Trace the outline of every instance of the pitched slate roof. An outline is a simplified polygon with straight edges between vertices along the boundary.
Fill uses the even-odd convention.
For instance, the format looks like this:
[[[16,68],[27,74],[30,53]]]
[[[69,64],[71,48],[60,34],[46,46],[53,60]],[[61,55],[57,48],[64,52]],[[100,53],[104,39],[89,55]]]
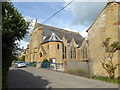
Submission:
[[[43,43],[44,41],[48,41],[48,40],[51,36],[52,33],[56,33],[54,34],[57,35],[62,41],[63,36],[64,37],[66,38],[68,43],[70,43],[73,38],[74,38],[74,39],[76,43],[76,45],[77,43],[79,47],[82,43],[82,42],[84,39],[80,34],[76,32],[70,31],[63,29],[50,26],[42,24],[40,24],[38,23],[39,26],[42,26],[43,30],[43,35],[46,36],[48,36],[44,39]]]

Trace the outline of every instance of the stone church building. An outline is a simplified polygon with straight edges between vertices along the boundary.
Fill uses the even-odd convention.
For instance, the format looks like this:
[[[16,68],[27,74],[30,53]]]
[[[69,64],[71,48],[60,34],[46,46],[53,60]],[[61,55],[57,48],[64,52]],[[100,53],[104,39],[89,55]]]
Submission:
[[[47,25],[38,24],[37,19],[35,23],[34,29],[30,36],[30,43],[27,47],[26,52],[26,62],[31,62],[35,61],[37,62],[41,62],[45,59],[47,59],[51,61],[53,63],[64,63],[65,61],[69,61],[84,60],[88,59],[88,56],[87,41],[77,32],[70,31],[58,28],[49,26]],[[82,45],[83,43],[84,41],[84,45]],[[84,55],[83,53],[84,51]]]
[[[92,61],[93,69],[93,73],[94,75],[103,76],[107,75],[106,71],[103,69],[101,64],[100,61],[105,55],[106,54],[103,47],[102,46],[103,41],[107,38],[112,38],[111,42],[116,41],[120,41],[120,3],[115,1],[113,2],[109,2],[102,11],[93,24],[91,25],[87,31],[88,33],[88,40],[86,40],[77,32],[70,31],[63,29],[50,26],[41,24],[39,24],[36,20],[35,24],[34,29],[30,36],[30,41],[29,45],[27,45],[26,53],[25,58],[26,56],[26,62],[31,62],[35,61],[37,62],[41,62],[45,59],[47,59],[54,63],[63,63],[66,61],[83,61],[88,60]],[[113,59],[115,64],[120,63],[120,50],[116,52]],[[116,76],[118,76],[118,67],[116,71]]]

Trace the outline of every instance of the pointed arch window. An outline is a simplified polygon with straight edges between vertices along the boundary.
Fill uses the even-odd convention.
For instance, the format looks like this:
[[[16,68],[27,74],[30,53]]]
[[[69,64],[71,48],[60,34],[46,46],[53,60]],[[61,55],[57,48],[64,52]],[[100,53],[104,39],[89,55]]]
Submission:
[[[40,57],[42,57],[42,53],[40,51]]]
[[[88,57],[87,47],[85,45],[82,50],[82,55],[83,53],[82,57],[83,55],[83,59],[89,58]]]
[[[73,53],[75,60],[76,58],[76,48],[74,46],[74,51],[73,52],[75,53]]]
[[[76,48],[73,46],[71,46],[70,51],[70,55],[71,59],[76,59]]]
[[[63,54],[63,59],[67,58],[66,53],[67,53],[66,48],[67,47],[63,44],[62,48]]]
[[[66,45],[64,48],[64,56],[66,59]]]
[[[73,57],[72,52],[72,46],[70,49],[70,54],[71,60],[73,58],[72,55]]]

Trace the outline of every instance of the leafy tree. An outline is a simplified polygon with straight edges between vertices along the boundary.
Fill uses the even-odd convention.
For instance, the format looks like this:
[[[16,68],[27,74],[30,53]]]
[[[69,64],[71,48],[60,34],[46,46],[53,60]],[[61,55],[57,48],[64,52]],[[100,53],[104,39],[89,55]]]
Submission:
[[[103,60],[100,60],[101,63],[103,68],[106,70],[109,75],[110,78],[114,78],[115,76],[115,71],[117,68],[119,64],[115,64],[113,63],[113,59],[114,53],[118,50],[120,50],[120,42],[115,42],[117,41],[110,43],[111,38],[107,38],[103,43],[103,47],[105,48],[105,52],[107,53],[107,57],[106,55]]]
[[[20,59],[20,61],[25,61],[25,56],[22,56]]]
[[[18,40],[19,41],[24,38],[24,37],[28,31],[30,25],[30,21],[26,21],[24,18],[12,4],[11,2],[2,2],[2,77],[3,75],[2,82],[2,86],[3,88],[7,87],[7,83],[6,83],[8,71],[10,66],[11,66],[12,61],[17,59],[16,56],[17,56],[16,52],[18,48],[17,45],[17,44],[18,43],[14,42]]]

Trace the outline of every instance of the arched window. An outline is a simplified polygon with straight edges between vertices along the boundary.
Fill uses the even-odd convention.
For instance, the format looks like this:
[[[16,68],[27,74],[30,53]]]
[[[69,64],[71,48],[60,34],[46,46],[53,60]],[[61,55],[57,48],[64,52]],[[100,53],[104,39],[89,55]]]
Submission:
[[[73,54],[72,56],[73,53],[72,50],[72,46],[70,49],[70,54],[71,58],[73,58]]]
[[[63,59],[67,58],[66,57],[66,47],[63,43],[62,49],[63,55]]]
[[[74,58],[76,58],[76,48],[74,46]]]
[[[76,58],[76,49],[73,45],[70,49],[70,54],[71,58]]]
[[[40,57],[42,57],[42,53],[40,51]]]
[[[84,60],[86,58],[88,58],[87,53],[87,48],[88,47],[84,46],[82,52],[83,50],[82,54],[83,52],[83,56]]]
[[[57,49],[59,49],[59,44],[57,44]]]
[[[64,48],[64,54],[65,56],[64,57],[66,58],[66,45]]]
[[[85,47],[85,51],[84,52],[85,54],[85,58],[88,58],[87,47]]]

